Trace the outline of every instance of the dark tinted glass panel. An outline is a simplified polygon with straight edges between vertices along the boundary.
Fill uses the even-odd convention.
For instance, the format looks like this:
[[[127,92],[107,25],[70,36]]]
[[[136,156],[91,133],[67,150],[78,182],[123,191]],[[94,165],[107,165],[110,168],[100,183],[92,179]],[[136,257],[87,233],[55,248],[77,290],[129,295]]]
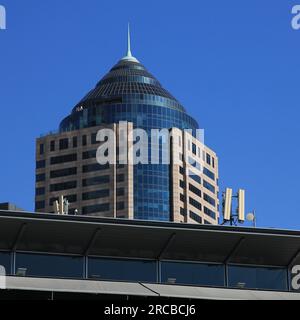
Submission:
[[[83,136],[82,137],[82,145],[85,146],[87,145],[87,136],[85,135]]]
[[[88,186],[104,184],[105,183],[109,183],[110,179],[110,176],[106,175],[107,176],[102,176],[94,177],[86,179],[83,180],[83,185],[84,187]]]
[[[275,268],[248,267],[241,266],[228,266],[229,284],[230,287],[246,288],[257,289],[264,289],[286,291],[287,289],[287,273],[285,269]]]
[[[50,162],[52,165],[57,164],[69,162],[76,161],[77,159],[77,154],[69,154],[71,155],[67,155],[54,157],[51,158]]]
[[[204,207],[204,213],[214,219],[216,218],[216,213],[215,212],[211,210],[206,207]]]
[[[117,177],[117,182],[124,182],[125,178],[125,175],[123,174],[118,174]]]
[[[204,197],[203,195],[204,200],[211,204],[213,206],[217,205],[216,204],[215,200],[211,197],[204,193]]]
[[[190,214],[190,218],[194,220],[195,222],[202,223],[202,218],[197,214],[191,211],[188,213]]]
[[[37,161],[36,164],[36,169],[45,168],[46,162],[45,160],[39,160],[41,161]]]
[[[39,149],[39,151],[40,155],[44,154],[44,144],[40,144]]]
[[[118,202],[117,205],[117,210],[124,210],[125,208],[125,203],[123,202]]]
[[[97,150],[91,150],[89,151],[83,152],[82,155],[83,160],[92,158],[96,158]]]
[[[215,193],[215,187],[211,184],[204,180],[203,181],[203,186],[207,189],[214,193]]]
[[[55,141],[51,141],[50,144],[50,151],[55,151]]]
[[[82,194],[82,199],[85,200],[90,200],[95,199],[108,197],[110,193],[110,190],[106,189],[105,190],[101,190],[88,192]]]
[[[201,197],[201,190],[200,190],[191,184],[189,184],[189,190],[198,196]]]
[[[78,146],[78,142],[77,137],[73,137],[72,141],[73,139],[73,148],[76,148]]]
[[[93,163],[95,164],[84,165],[82,168],[83,173],[92,172],[97,171],[106,170],[110,168],[109,164],[101,165],[97,163]]]
[[[200,203],[192,198],[190,196],[189,201],[189,203],[193,206],[199,210],[202,210],[202,206],[201,203]]]
[[[194,263],[188,263],[166,262],[162,262],[161,268],[162,272],[162,282],[167,283],[186,284],[210,286],[224,286],[224,265],[210,265]]]
[[[140,282],[138,281],[152,282],[157,282],[156,269],[156,261],[129,260],[109,259],[89,258],[89,278],[103,279],[108,280],[118,280]]]
[[[189,171],[189,177],[195,181],[196,182],[200,184],[201,184],[201,178],[200,176],[195,174],[191,171]]]
[[[125,195],[125,191],[124,188],[118,188],[117,191],[117,196],[124,196]]]
[[[82,210],[82,214],[85,215],[96,213],[104,212],[109,211],[110,207],[110,205],[109,203],[106,203],[102,204],[94,205],[83,207]]]
[[[20,273],[27,276],[46,277],[78,278],[83,278],[83,259],[80,257],[75,257],[61,256],[49,255],[31,254],[17,253],[16,258],[16,274]]]
[[[75,175],[77,174],[77,168],[75,167],[71,168],[69,168],[57,170],[52,170],[50,173],[50,178],[57,178],[66,176]]]
[[[77,184],[77,182],[75,181],[71,181],[62,183],[55,184],[51,184],[50,186],[50,190],[51,192],[55,191],[59,191],[71,189],[76,188]]]
[[[0,252],[0,265],[4,267],[5,269],[6,274],[11,274],[11,256],[9,252]]]
[[[59,149],[62,150],[68,149],[69,145],[69,141],[66,137],[65,139],[60,139],[59,142]]]
[[[45,173],[41,173],[43,174],[37,174],[36,177],[36,182],[46,181],[45,180],[45,176],[46,178]]]
[[[44,195],[45,193],[45,188],[43,187],[39,187],[41,188],[36,188],[36,196]]]
[[[206,168],[204,168],[203,171],[204,174],[213,180],[215,180],[215,176],[213,172]]]

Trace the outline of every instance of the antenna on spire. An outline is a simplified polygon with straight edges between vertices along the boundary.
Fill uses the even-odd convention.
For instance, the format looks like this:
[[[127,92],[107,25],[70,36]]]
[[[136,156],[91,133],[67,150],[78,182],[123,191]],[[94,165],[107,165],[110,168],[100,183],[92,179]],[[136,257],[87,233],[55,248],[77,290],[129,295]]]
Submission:
[[[133,56],[131,50],[131,37],[130,28],[130,24],[128,23],[127,40],[127,53],[125,57],[121,59],[124,60],[135,62],[140,62],[134,57]]]
[[[130,27],[130,23],[128,23],[128,28],[127,43],[127,57],[132,57],[131,48],[131,42]]]

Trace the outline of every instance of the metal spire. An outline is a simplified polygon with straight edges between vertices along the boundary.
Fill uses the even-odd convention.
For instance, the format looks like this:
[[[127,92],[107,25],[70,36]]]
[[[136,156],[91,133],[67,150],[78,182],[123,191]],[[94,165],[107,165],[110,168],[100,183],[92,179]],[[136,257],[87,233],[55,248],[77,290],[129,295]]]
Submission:
[[[127,55],[121,59],[124,60],[135,62],[139,62],[136,58],[132,56],[131,47],[131,38],[130,29],[130,25],[128,22],[128,26],[127,41]]]
[[[127,57],[132,57],[131,48],[131,40],[130,29],[130,25],[128,22],[128,31],[127,42],[128,40],[127,45]]]

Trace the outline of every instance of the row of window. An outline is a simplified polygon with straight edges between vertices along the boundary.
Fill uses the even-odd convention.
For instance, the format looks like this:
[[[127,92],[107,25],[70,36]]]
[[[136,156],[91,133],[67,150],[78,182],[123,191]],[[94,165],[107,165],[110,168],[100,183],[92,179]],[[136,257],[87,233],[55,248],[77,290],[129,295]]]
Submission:
[[[57,141],[54,140],[50,141],[50,152],[52,152],[56,151],[57,146],[60,151],[61,150],[65,150],[71,148],[77,148],[78,146],[78,139],[76,136],[72,138],[67,138],[59,139],[58,141],[58,145],[57,145]],[[92,133],[90,136],[90,144],[95,144],[100,143],[96,141],[97,136],[97,133]],[[87,135],[83,135],[82,137],[81,144],[82,146],[86,146],[88,143],[88,139]],[[39,146],[39,154],[42,155],[45,153],[45,145],[46,144],[42,143]]]
[[[198,263],[194,262],[172,261],[139,260],[133,259],[119,259],[95,257],[89,257],[86,264],[85,263],[83,257],[75,256],[64,256],[22,253],[16,253],[15,268],[12,267],[10,252],[0,252],[0,264],[4,266],[7,274],[13,274],[19,276],[66,278],[84,278],[84,265],[87,266],[87,277],[96,280],[105,280],[158,283],[192,285],[195,286],[204,286],[242,288],[284,291],[288,291],[288,271],[284,268],[251,266],[235,265],[227,265],[227,272],[225,272],[225,265],[219,264]]]
[[[82,184],[84,187],[96,185],[99,185],[110,182],[110,177],[109,175],[105,175],[103,176],[98,176],[85,179],[83,179]],[[77,181],[73,180],[75,181],[69,181],[61,183],[51,184],[50,187],[50,192],[53,192],[66,190],[70,189],[77,188]],[[45,181],[46,177],[44,173],[40,174],[36,174],[36,182],[38,182]],[[126,181],[125,180],[125,175],[123,174],[117,174],[116,179],[117,183]],[[38,190],[41,192],[42,188]]]

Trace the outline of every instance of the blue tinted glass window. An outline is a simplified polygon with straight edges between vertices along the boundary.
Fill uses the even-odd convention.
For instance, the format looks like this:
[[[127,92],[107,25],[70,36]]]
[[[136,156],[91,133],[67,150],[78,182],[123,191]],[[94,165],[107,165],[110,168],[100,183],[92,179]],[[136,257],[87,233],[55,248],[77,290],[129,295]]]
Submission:
[[[232,266],[232,265],[228,267],[229,283],[229,287],[247,288],[254,289],[263,289],[276,290],[287,291],[287,273],[285,269],[277,268],[250,267],[240,266]]]
[[[216,286],[224,286],[224,266],[222,265],[192,263],[176,262],[162,262],[161,268],[162,276],[162,283],[171,283],[191,285]]]
[[[156,282],[157,278],[156,269],[156,261],[132,260],[111,259],[95,258],[89,258],[89,268],[88,272],[89,278],[111,280],[135,281]]]
[[[74,278],[83,278],[83,260],[81,257],[65,256],[47,255],[35,254],[17,253],[16,258],[16,269],[15,271],[17,275],[41,277],[51,277]]]

